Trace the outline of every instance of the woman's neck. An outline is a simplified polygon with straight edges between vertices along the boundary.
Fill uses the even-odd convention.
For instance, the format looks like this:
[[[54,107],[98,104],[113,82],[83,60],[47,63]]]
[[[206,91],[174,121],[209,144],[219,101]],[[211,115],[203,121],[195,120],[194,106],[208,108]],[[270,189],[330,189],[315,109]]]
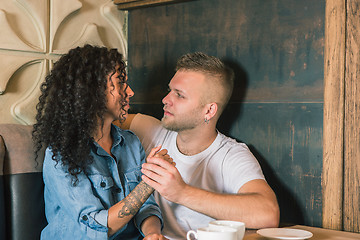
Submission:
[[[113,142],[113,140],[111,134],[111,122],[107,122],[105,121],[102,127],[100,123],[99,126],[94,138],[94,139],[105,151],[111,155],[111,149]]]

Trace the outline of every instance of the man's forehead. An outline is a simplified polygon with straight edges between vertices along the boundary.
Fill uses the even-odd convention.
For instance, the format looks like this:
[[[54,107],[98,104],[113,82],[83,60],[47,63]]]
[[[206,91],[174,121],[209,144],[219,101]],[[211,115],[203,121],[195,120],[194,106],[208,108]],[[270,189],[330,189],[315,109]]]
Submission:
[[[178,71],[171,80],[169,84],[169,86],[171,85],[188,86],[192,87],[196,85],[200,85],[204,83],[205,77],[205,76],[203,73],[194,71]]]
[[[178,93],[187,94],[188,94],[187,87],[188,86],[184,86],[177,84],[172,84],[172,82],[170,82],[168,86],[169,86],[169,89]]]
[[[208,88],[206,85],[205,79],[205,75],[203,73],[192,71],[182,71],[180,72],[178,71],[171,80],[169,84],[169,89],[190,98],[202,98]]]

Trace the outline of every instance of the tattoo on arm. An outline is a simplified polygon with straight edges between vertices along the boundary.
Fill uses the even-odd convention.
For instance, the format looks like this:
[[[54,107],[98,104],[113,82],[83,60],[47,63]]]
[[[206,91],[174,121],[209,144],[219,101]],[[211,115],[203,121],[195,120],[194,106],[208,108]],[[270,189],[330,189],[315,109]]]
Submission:
[[[155,190],[143,181],[141,181],[127,197],[123,200],[123,204],[122,208],[118,213],[118,218],[123,218],[127,216],[132,215],[134,216],[140,208],[148,198],[154,191]]]

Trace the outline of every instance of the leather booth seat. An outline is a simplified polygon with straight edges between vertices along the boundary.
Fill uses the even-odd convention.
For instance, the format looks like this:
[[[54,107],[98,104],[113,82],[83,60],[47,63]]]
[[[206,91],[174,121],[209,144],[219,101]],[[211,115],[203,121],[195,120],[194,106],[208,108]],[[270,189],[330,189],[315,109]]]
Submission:
[[[32,127],[18,124],[0,124],[0,239],[19,240],[25,240],[40,239],[40,235],[41,231],[47,224],[45,216],[43,191],[44,193],[44,184],[42,178],[42,165],[44,154],[43,150],[35,161],[34,147],[31,135]]]

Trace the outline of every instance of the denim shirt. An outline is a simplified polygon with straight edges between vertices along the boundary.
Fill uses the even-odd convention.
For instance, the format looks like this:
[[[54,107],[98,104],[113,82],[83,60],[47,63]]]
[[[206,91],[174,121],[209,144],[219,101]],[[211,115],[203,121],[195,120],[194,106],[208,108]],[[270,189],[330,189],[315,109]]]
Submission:
[[[125,198],[136,186],[141,180],[141,165],[145,160],[145,153],[137,137],[130,131],[122,130],[113,124],[110,131],[114,141],[111,151],[115,159],[111,156],[94,141],[91,146],[91,154],[93,157],[93,162],[87,169],[86,175],[83,172],[78,175],[78,182],[76,186],[72,186],[72,178],[70,177],[66,166],[63,166],[61,162],[57,164],[52,158],[53,154],[50,148],[46,149],[45,157],[43,167],[43,177],[45,185],[44,193],[45,201],[45,212],[48,224],[43,230],[41,234],[41,239],[67,239],[108,239],[107,232],[108,209],[115,204]],[[144,238],[139,227],[144,219],[155,214],[162,221],[160,210],[154,199],[153,195],[151,195],[133,218],[126,225],[109,239],[117,239],[136,240]]]

